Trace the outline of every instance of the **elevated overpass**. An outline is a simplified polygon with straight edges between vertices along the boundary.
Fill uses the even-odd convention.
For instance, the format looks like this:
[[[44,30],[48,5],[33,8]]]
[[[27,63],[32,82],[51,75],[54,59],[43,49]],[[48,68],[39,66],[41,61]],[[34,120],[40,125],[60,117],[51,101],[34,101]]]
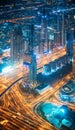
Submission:
[[[60,57],[64,57],[62,56],[66,55],[66,48],[64,47],[62,48],[57,48],[51,53],[44,54],[40,56],[41,57],[36,59],[37,65],[37,69],[43,67],[45,65],[50,63],[50,62],[60,58]]]
[[[27,84],[28,87],[28,84],[36,84],[31,86],[36,86],[37,82],[36,79],[37,81],[37,74],[43,71],[42,69],[44,65],[49,64],[49,63],[58,59],[66,55],[66,48],[64,47],[60,48],[57,48],[52,51],[52,53],[49,53],[49,52],[46,54],[39,54],[39,55],[38,59],[36,54],[36,59],[32,59],[35,57],[31,55],[33,54],[28,55],[30,54],[27,55],[26,53],[24,58],[23,73],[23,84]],[[25,74],[28,73],[27,75]]]

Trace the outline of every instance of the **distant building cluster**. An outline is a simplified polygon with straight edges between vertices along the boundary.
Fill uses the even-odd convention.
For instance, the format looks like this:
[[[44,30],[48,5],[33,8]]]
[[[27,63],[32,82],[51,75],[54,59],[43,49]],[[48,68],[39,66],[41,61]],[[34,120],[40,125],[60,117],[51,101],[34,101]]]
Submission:
[[[43,75],[48,75],[57,70],[66,64],[75,60],[74,52],[75,34],[75,16],[74,12],[75,10],[75,6],[72,4],[68,4],[72,1],[66,0],[47,0],[41,1],[43,0],[37,0],[37,2],[34,0],[24,1],[20,1],[19,3],[15,0],[12,6],[11,2],[8,6],[1,5],[0,8],[1,13],[0,14],[1,22],[0,27],[1,25],[0,32],[0,39],[1,37],[0,46],[0,72],[2,72],[2,69],[6,67],[7,66],[11,66],[19,63],[23,63],[24,74],[23,75],[23,84],[31,84],[31,86],[36,86],[37,82],[37,74],[40,73],[45,74]],[[56,53],[61,50],[63,49],[63,47],[65,51],[63,55],[57,58],[57,56],[54,57],[54,60],[49,60],[52,58],[48,56],[52,53]],[[25,71],[27,70],[28,76],[26,77],[25,75]],[[73,72],[75,69],[75,64],[73,64]],[[59,54],[58,54],[56,55],[61,55]]]

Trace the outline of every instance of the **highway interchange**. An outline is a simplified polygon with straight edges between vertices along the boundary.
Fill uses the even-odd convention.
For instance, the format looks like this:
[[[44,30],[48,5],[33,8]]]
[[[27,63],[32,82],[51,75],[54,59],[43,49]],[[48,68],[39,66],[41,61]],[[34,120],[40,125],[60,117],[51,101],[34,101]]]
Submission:
[[[72,76],[72,73],[68,74],[63,78],[59,80],[55,83],[53,85],[51,88],[49,88],[45,91],[39,95],[36,96],[36,97],[32,94],[28,95],[28,94],[22,92],[19,86],[22,81],[23,72],[21,64],[20,65],[19,63],[18,68],[16,64],[16,66],[12,73],[11,71],[10,74],[1,75],[0,80],[0,82],[2,86],[0,88],[0,129],[3,130],[3,129],[8,130],[12,129],[13,130],[46,130],[58,130],[54,126],[47,122],[41,117],[36,113],[34,112],[35,106],[39,103],[43,101],[47,101],[50,96],[54,95],[55,92],[61,87],[69,81]],[[57,55],[57,56],[56,59],[61,54],[61,57],[64,53],[59,52],[61,53],[57,54],[56,54],[56,51],[54,56],[53,54],[53,58]],[[55,104],[60,105],[61,103],[56,100],[55,99]]]
[[[22,83],[23,71],[24,71],[23,68],[22,64],[19,64],[14,66],[12,72],[0,74],[0,130],[58,130],[55,127],[46,121],[36,113],[34,111],[37,104],[44,101],[49,101],[54,103],[57,105],[61,105],[65,104],[64,102],[60,102],[58,99],[57,91],[64,85],[72,78],[72,73],[67,74],[67,75],[62,78],[58,80],[49,88],[47,90],[36,96],[32,95],[34,94],[29,94],[22,92],[20,88],[20,84]],[[37,8],[44,6],[44,4],[37,3],[33,4],[26,3],[26,0],[24,0],[22,4],[18,4],[18,6],[12,4],[11,6],[0,7],[0,19],[1,17],[0,23],[9,22],[17,23],[21,23],[25,24],[26,22],[26,20],[34,22],[34,18],[38,16],[38,15],[36,12],[34,16],[32,12],[33,10],[37,11]],[[43,55],[42,54],[40,59],[37,59],[37,68],[41,68],[42,67],[46,64],[48,64],[48,63],[66,55],[66,48],[64,47],[61,49],[57,49],[52,52],[52,54]],[[75,110],[74,105],[67,103],[66,104],[74,110]],[[26,70],[25,75],[26,73],[26,77],[29,70]],[[42,71],[40,69],[40,71],[38,73]],[[53,11],[49,10],[51,11],[50,13]],[[3,7],[3,12],[2,10]],[[49,98],[52,97],[54,98]],[[52,14],[53,16],[53,13]]]

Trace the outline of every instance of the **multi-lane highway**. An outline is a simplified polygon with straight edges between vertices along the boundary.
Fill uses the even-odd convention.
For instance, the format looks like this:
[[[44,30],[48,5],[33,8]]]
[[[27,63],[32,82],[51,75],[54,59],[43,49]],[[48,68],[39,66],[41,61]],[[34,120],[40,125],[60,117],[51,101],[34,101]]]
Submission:
[[[13,70],[12,71],[7,73],[8,74],[4,74],[0,76],[0,81],[1,85],[0,90],[0,94],[9,86],[15,81],[21,77],[23,76],[23,70],[24,72],[22,63],[19,63],[21,64],[17,64],[16,66],[13,66]],[[51,54],[47,54],[46,56],[46,54],[41,57],[39,58],[41,59],[37,59],[37,69],[44,66],[46,64],[47,64],[52,61],[61,57],[65,55],[66,53],[65,47],[61,48],[63,49],[58,49],[54,50]],[[25,71],[25,75],[29,72],[29,68],[28,71],[26,67]]]
[[[8,129],[9,130],[10,128],[16,130],[20,129],[25,130],[56,130],[56,128],[47,122],[43,119],[36,113],[34,113],[34,107],[40,102],[48,100],[48,98],[52,95],[63,85],[71,78],[71,75],[69,74],[66,76],[61,80],[57,82],[53,85],[53,89],[46,89],[48,90],[43,93],[44,94],[39,95],[35,98],[32,94],[28,95],[25,93],[23,93],[19,87],[19,83],[15,84],[11,90],[10,90],[1,98],[0,103],[2,100],[2,103],[0,109],[0,116],[4,118],[0,120],[1,127],[4,127]]]
[[[56,128],[54,126],[47,122],[35,112],[34,111],[36,105],[40,102],[46,101],[48,100],[50,96],[54,95],[55,92],[61,87],[68,82],[69,79],[71,78],[72,74],[67,74],[69,75],[64,76],[64,78],[60,80],[53,84],[53,86],[49,88],[45,91],[39,95],[35,96],[32,95],[34,94],[29,94],[22,92],[19,86],[21,81],[18,80],[23,76],[22,64],[18,64],[18,67],[16,64],[16,66],[12,73],[3,75],[0,78],[1,85],[2,85],[0,89],[0,95],[1,93],[0,102],[0,128],[2,129],[6,128],[8,130],[12,129],[13,130],[19,130],[17,129],[24,130],[56,130]],[[65,54],[65,49],[63,49],[63,54],[61,54],[61,50],[58,51],[60,52],[54,54],[52,59],[60,57]],[[29,71],[26,71],[26,76],[28,72]],[[45,65],[43,64],[41,63],[41,65]],[[13,88],[12,86],[13,84]]]
[[[0,115],[7,120],[6,126],[4,127],[7,127],[9,123],[10,122],[16,126],[19,126],[17,127],[30,130],[32,129],[33,130],[37,130],[35,129],[39,130],[41,129],[44,130],[44,129],[47,130],[52,129],[50,130],[56,129],[53,126],[43,120],[43,119],[33,112],[33,108],[31,107],[30,103],[26,102],[28,103],[25,103],[26,95],[22,95],[22,94],[19,89],[18,86],[18,84],[14,86],[11,90],[12,91],[10,91],[4,95],[4,96],[1,100],[4,102],[0,110],[1,115],[0,113]],[[34,99],[36,98],[32,98],[32,102]],[[1,124],[2,126],[2,122],[1,120]],[[11,127],[13,126],[14,129],[14,127],[12,124]],[[7,100],[6,98],[7,96]],[[9,111],[8,109],[9,107]]]
[[[50,53],[48,54],[41,55],[39,59],[37,59],[37,68],[41,68],[42,67],[46,64],[48,64],[48,63],[57,59],[65,55],[66,55],[66,48],[64,46],[61,50],[61,48],[57,49],[56,47],[56,51],[55,49],[50,55]]]

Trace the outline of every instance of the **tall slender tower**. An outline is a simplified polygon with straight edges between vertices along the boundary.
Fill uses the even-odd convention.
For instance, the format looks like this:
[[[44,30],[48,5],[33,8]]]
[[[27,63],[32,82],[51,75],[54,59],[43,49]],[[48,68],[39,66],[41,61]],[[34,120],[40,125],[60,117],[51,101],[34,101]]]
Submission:
[[[24,53],[23,64],[23,86],[26,87],[30,87],[31,88],[36,87],[37,81],[37,68],[36,59],[36,55],[33,53]]]
[[[24,67],[23,76],[23,85],[24,87],[28,87],[32,88],[36,86],[37,78],[37,68],[36,59],[36,55],[34,53],[34,45],[35,47],[34,42],[34,25],[29,25],[29,31],[30,31],[28,39],[29,39],[28,44],[29,42],[28,46],[29,46],[28,52],[24,53],[23,62],[23,69]]]
[[[73,44],[73,67],[72,65],[73,69],[72,67],[73,74],[73,78],[75,82],[75,41]]]
[[[44,52],[48,51],[48,42],[47,44],[48,38],[48,34],[47,30],[48,32],[47,25],[47,17],[46,12],[44,7],[42,11],[41,24],[41,28],[40,33],[41,31],[40,35],[41,37],[40,38],[39,49],[39,53],[43,54]]]
[[[30,85],[31,87],[35,87],[37,82],[37,66],[36,59],[36,55],[32,54],[31,57],[30,72]]]
[[[11,53],[10,51],[11,55],[11,59],[13,65],[14,64],[20,62],[22,59],[23,48],[22,35],[22,31],[20,26],[16,25],[14,28],[13,33],[12,31],[11,42]]]

